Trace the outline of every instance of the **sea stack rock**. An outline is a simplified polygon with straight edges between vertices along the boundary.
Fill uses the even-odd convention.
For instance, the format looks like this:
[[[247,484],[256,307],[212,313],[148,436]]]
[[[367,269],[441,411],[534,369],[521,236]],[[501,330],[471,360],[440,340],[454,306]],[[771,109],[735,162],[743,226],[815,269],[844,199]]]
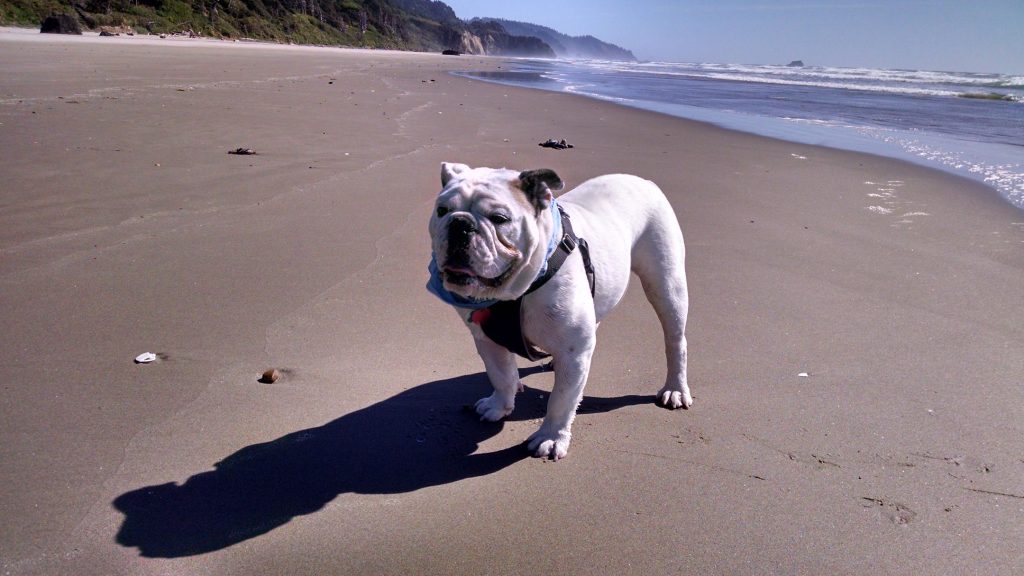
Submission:
[[[82,30],[77,20],[74,16],[67,14],[55,14],[48,17],[42,22],[40,32],[45,33],[63,34],[82,35]]]
[[[795,60],[790,62],[787,66],[790,67],[803,67],[805,66],[802,60]]]

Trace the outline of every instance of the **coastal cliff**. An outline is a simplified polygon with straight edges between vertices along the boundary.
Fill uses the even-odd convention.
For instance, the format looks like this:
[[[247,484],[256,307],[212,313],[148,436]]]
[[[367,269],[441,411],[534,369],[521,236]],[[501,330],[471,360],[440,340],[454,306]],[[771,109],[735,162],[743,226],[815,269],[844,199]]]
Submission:
[[[50,14],[66,14],[78,20],[85,29],[98,30],[105,28],[152,34],[177,34],[236,39],[251,39],[313,45],[334,45],[418,51],[454,50],[462,53],[538,57],[555,57],[560,54],[543,38],[534,34],[511,33],[499,22],[491,20],[461,21],[450,6],[438,0],[0,0],[0,24],[38,26]]]
[[[575,59],[592,59],[634,62],[638,60],[631,51],[613,44],[602,41],[590,35],[580,36],[570,36],[547,27],[529,23],[495,18],[486,18],[482,19],[474,19],[473,22],[481,21],[499,24],[511,34],[538,38],[551,47],[557,57]]]

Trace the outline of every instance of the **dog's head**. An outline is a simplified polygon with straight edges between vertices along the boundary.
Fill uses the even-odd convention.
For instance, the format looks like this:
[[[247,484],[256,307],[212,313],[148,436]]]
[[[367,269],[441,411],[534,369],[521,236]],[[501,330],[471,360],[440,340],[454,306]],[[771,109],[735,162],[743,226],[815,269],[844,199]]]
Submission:
[[[465,164],[443,163],[441,173],[442,190],[438,196],[429,223],[433,252],[445,289],[466,298],[478,300],[513,300],[524,294],[543,266],[553,225],[550,207],[553,200],[552,190],[561,190],[563,183],[556,173],[547,169],[520,172],[507,169],[471,168]]]

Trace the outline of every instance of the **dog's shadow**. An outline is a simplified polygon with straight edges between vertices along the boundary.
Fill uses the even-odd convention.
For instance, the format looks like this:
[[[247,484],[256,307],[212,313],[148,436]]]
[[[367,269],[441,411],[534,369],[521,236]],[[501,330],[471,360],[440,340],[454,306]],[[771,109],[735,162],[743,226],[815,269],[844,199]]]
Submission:
[[[168,483],[135,489],[116,498],[112,505],[126,516],[115,539],[124,547],[137,547],[142,556],[167,558],[195,555],[222,549],[275,529],[295,517],[317,511],[342,493],[377,494],[401,493],[493,473],[529,456],[522,445],[490,453],[474,454],[480,443],[502,431],[502,423],[481,423],[472,408],[462,405],[490,393],[486,374],[480,373],[422,384],[376,404],[341,417],[322,426],[294,432],[271,441],[242,448],[214,465],[214,469],[193,475],[184,484]],[[652,397],[632,395],[613,398],[584,397],[580,413],[606,412],[625,406],[654,402]],[[546,393],[528,388],[518,398],[512,421],[543,417]],[[523,376],[542,370],[538,367],[520,371]]]

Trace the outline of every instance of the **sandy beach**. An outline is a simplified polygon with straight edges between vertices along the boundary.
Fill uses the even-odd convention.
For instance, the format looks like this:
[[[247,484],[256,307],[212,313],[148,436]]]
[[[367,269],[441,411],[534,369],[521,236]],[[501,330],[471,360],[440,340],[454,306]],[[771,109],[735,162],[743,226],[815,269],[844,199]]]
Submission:
[[[6,29],[0,32],[0,367],[0,574],[27,574],[1021,574],[1024,564],[1024,214],[979,184],[903,162],[754,136],[575,96],[500,86],[453,76],[450,71],[498,70],[502,59],[166,39],[49,37]],[[552,376],[523,361],[524,391],[509,421],[486,425],[464,409],[490,390],[469,334],[450,310],[424,289],[430,249],[426,228],[443,161],[524,169],[551,167],[572,187],[592,176],[623,171],[653,180],[667,193],[684,230],[690,291],[690,410],[671,412],[653,405],[665,373],[660,327],[637,282],[602,328],[568,458],[554,464],[529,457],[522,444],[542,418]],[[536,143],[563,137],[576,147],[559,152]],[[271,366],[283,374],[273,385],[256,381]],[[144,351],[161,355],[150,365],[132,361]],[[241,146],[256,155],[228,155]]]

